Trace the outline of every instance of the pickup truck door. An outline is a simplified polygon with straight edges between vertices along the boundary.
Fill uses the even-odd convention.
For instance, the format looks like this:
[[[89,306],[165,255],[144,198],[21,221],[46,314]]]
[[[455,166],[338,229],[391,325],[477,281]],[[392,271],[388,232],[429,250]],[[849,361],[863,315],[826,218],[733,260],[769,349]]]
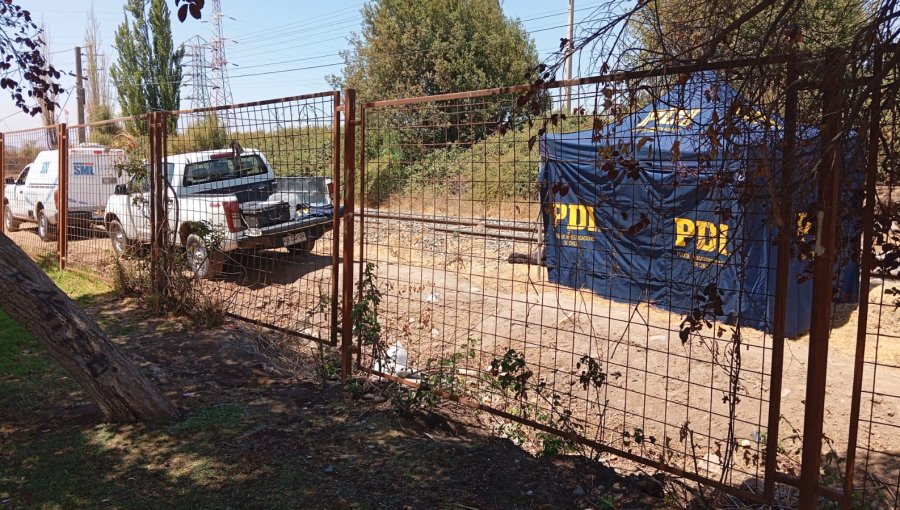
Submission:
[[[137,239],[145,241],[150,241],[150,199],[149,186],[143,178],[135,177],[128,185],[131,191],[127,198],[128,221],[133,226]]]
[[[26,196],[25,196],[27,176],[31,166],[26,166],[18,176],[12,188],[11,197],[9,196],[10,206],[14,216],[19,217],[23,217],[27,216]]]

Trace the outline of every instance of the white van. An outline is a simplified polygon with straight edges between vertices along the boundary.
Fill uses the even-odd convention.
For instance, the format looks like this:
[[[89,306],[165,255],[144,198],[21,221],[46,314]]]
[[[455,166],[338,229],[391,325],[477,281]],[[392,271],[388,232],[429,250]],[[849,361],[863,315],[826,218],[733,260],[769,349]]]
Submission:
[[[114,193],[116,185],[127,183],[127,175],[119,176],[115,165],[125,160],[124,150],[112,149],[95,144],[81,144],[68,150],[68,222],[70,226],[88,228],[94,223],[102,224],[107,200]],[[23,222],[37,223],[39,237],[46,242],[55,238],[58,221],[57,215],[59,200],[59,150],[41,151],[32,163],[24,168],[17,178],[7,178],[4,193],[4,226],[7,231],[16,231]]]

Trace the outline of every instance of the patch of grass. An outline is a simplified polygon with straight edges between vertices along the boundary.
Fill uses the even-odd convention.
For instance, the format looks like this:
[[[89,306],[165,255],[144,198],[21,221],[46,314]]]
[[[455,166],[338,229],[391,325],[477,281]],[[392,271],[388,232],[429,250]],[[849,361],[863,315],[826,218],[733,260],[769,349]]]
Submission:
[[[18,379],[32,377],[52,371],[52,365],[47,361],[43,350],[25,329],[15,322],[4,312],[0,311],[0,377],[6,376]],[[55,269],[50,269],[47,274],[64,292],[81,304],[88,304],[94,301],[98,295],[105,294],[111,290],[108,284],[98,280],[92,280],[80,275]]]
[[[4,313],[0,310],[0,377],[24,378],[49,371],[50,366],[43,357],[38,354],[41,350],[37,343],[27,332]]]
[[[23,327],[15,322],[4,312],[0,310],[0,409],[9,411],[15,416],[22,417],[41,414],[45,412],[44,406],[48,403],[76,391],[71,380],[63,377],[62,371],[49,357],[46,352]],[[50,267],[47,271],[51,279],[65,292],[80,304],[89,304],[110,290],[107,284],[75,274],[62,271]]]
[[[41,508],[87,508],[91,501],[85,498],[81,488],[91,486],[97,501],[101,501],[108,493],[105,486],[95,478],[99,469],[95,457],[87,452],[87,444],[83,434],[75,430],[62,433],[42,434],[26,444],[11,443],[2,447],[2,455],[12,461],[0,468],[0,497],[13,499],[15,503],[33,504],[35,498],[51,504]],[[45,499],[47,494],[55,494],[52,502]],[[5,466],[20,466],[16,471]]]
[[[237,404],[228,403],[212,407],[203,408],[193,412],[183,421],[171,427],[172,432],[177,433],[198,433],[210,431],[219,432],[225,430],[237,428],[240,424],[245,413],[244,406]]]
[[[47,273],[57,286],[78,303],[84,305],[94,303],[98,296],[106,294],[113,290],[110,284],[98,279],[91,279],[76,273],[55,269],[51,269]]]

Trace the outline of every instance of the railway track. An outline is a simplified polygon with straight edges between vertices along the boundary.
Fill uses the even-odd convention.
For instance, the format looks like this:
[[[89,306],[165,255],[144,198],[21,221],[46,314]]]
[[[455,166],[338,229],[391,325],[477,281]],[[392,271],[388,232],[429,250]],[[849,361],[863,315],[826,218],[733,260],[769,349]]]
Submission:
[[[375,210],[367,209],[362,211],[357,211],[357,217],[364,216],[364,220],[388,220],[401,221],[431,225],[431,229],[435,231],[480,237],[534,243],[539,242],[539,226],[531,222],[512,221],[490,218],[482,220],[472,219],[462,219],[450,216],[419,215],[399,213],[387,213]]]

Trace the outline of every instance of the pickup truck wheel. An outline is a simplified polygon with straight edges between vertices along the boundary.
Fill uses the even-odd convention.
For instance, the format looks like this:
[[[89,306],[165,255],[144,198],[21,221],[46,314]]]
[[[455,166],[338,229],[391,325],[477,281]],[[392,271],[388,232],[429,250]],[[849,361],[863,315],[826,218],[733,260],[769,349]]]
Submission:
[[[4,223],[4,227],[7,232],[14,232],[19,230],[20,222],[16,221],[8,204],[5,206]]]
[[[186,258],[189,267],[196,279],[210,279],[214,277],[223,269],[224,263],[224,253],[220,251],[210,251],[201,237],[195,234],[189,234],[185,241]]]
[[[297,256],[306,256],[310,254],[313,249],[315,245],[316,239],[308,239],[300,243],[294,245],[288,246],[288,250],[290,254]]]
[[[127,238],[123,227],[118,219],[112,219],[107,226],[107,230],[112,244],[112,248],[117,258],[121,256],[128,250],[129,245],[129,241]]]
[[[43,209],[39,209],[37,215],[37,222],[38,226],[37,231],[39,238],[44,242],[55,240],[55,229],[50,224],[48,219],[45,214]]]

